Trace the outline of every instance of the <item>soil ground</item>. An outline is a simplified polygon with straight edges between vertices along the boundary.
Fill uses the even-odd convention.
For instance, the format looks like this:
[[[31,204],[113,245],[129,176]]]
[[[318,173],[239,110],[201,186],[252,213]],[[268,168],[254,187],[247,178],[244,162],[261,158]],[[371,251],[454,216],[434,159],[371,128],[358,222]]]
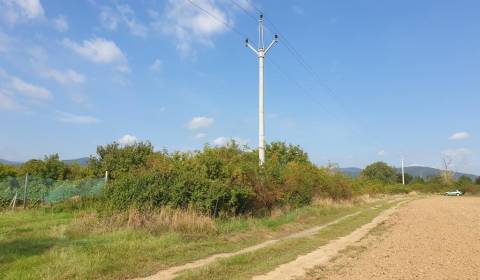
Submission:
[[[480,279],[480,197],[445,197],[437,196],[414,201],[405,205],[363,239],[353,244],[338,255],[331,261],[308,272],[306,277],[299,278],[308,280],[319,279],[426,279]]]

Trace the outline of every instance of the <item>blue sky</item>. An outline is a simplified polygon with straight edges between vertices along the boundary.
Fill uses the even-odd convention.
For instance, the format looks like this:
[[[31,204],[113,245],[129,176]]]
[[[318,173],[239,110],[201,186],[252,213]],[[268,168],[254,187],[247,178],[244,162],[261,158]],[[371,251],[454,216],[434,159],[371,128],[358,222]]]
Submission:
[[[190,0],[211,14],[207,14],[186,0],[94,1],[0,0],[0,154],[1,159],[24,160],[58,152],[63,159],[82,157],[95,153],[96,146],[117,141],[125,144],[148,139],[157,149],[188,150],[201,148],[203,144],[222,145],[226,139],[234,138],[253,147],[257,145],[258,84],[257,59],[243,44],[245,34],[257,42],[257,9],[264,10],[269,30],[279,30],[281,42],[272,49],[266,63],[266,141],[283,141],[301,145],[317,164],[337,163],[343,166],[361,166],[380,159],[398,167],[402,154],[408,165],[426,165],[439,168],[444,157],[454,170],[480,174],[478,155],[479,138],[476,133],[479,126],[480,23],[478,19],[479,1],[392,1],[370,0],[360,1]],[[300,55],[294,56],[287,46],[292,46]],[[300,63],[301,59],[305,60],[310,70]],[[269,41],[273,34],[267,31],[266,37]]]

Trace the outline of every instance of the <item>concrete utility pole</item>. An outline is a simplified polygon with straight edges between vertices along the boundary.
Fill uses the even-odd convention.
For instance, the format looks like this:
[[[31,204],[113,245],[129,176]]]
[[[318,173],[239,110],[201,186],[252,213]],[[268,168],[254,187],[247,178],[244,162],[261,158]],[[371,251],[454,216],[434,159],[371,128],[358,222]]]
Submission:
[[[273,40],[265,50],[264,39],[264,22],[263,15],[260,15],[259,26],[259,38],[258,49],[255,49],[249,42],[248,37],[245,42],[246,47],[250,48],[257,56],[259,60],[259,162],[260,166],[263,166],[265,159],[265,132],[264,109],[264,60],[265,56],[274,44],[278,42],[278,35],[275,35]]]
[[[405,185],[405,180],[404,165],[404,158],[402,157],[401,161],[402,177],[402,184]]]

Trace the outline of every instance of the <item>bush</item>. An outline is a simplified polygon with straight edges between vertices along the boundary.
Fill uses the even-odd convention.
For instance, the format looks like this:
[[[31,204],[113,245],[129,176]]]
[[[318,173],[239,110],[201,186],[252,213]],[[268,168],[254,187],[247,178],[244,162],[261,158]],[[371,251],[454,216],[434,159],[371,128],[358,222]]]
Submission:
[[[396,173],[394,168],[390,166],[383,162],[377,162],[367,166],[361,173],[361,177],[362,177],[369,180],[379,181],[385,184],[391,184],[396,182]]]
[[[475,195],[480,194],[480,185],[476,184],[469,184],[471,185],[462,186],[458,188],[462,193],[467,194]]]
[[[286,166],[281,175],[281,180],[282,182],[280,191],[281,195],[280,201],[285,204],[295,207],[298,207],[306,205],[310,203],[313,197],[313,193],[316,186],[316,168],[308,164],[304,164],[296,162],[289,162]]]
[[[113,181],[106,189],[105,197],[107,198],[109,208],[113,210],[126,210],[132,207],[141,210],[149,210],[166,206],[174,208],[186,209],[192,207],[201,212],[209,215],[216,216],[221,213],[236,215],[243,213],[249,210],[249,206],[252,195],[251,191],[247,188],[243,188],[234,185],[226,186],[216,181],[208,179],[207,177],[193,171],[172,171],[167,174],[163,173],[155,173],[143,172],[143,174],[128,174]]]
[[[395,194],[407,194],[413,190],[407,185],[399,184],[394,184],[392,185],[388,185],[386,189],[387,189],[386,193]]]
[[[311,203],[314,196],[330,197],[334,199],[344,199],[352,197],[351,182],[342,175],[318,168],[309,161],[307,155],[297,146],[287,145],[283,143],[273,143],[267,146],[270,152],[264,167],[259,169],[257,152],[242,148],[233,142],[225,147],[215,147],[205,146],[203,150],[190,153],[176,153],[170,154],[163,152],[150,154],[145,160],[144,164],[126,173],[118,173],[105,190],[106,205],[109,209],[124,211],[133,207],[142,211],[165,207],[180,209],[187,209],[191,207],[197,211],[212,216],[227,216],[258,212],[270,211],[274,208],[283,206],[298,207]]]

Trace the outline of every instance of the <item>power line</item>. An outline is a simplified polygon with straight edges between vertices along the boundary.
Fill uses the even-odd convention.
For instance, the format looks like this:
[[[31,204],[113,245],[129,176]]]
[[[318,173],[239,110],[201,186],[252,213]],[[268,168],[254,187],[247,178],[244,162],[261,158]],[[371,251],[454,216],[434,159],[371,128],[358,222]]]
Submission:
[[[284,76],[285,78],[294,84],[299,88],[301,93],[305,93],[309,95],[312,99],[314,99],[317,104],[333,119],[341,121],[340,120],[340,119],[323,105],[321,101],[317,99],[317,97],[313,94],[312,94],[310,90],[305,87],[297,80],[280,66],[277,62],[271,58],[268,58],[268,61],[272,63],[280,74]]]
[[[320,76],[306,60],[302,54],[297,50],[284,34],[282,34],[273,22],[266,16],[265,20],[271,27],[272,25],[273,30],[266,26],[265,26],[270,32],[278,34],[282,38],[281,43],[285,46],[287,50],[302,67],[309,73],[313,76],[317,83],[324,87],[327,91],[341,106],[344,111],[349,112],[343,103],[334,92],[332,88],[325,83],[320,79]],[[235,0],[230,0],[234,5],[238,7],[247,15],[253,19],[256,20],[254,15]],[[261,10],[252,3],[251,5],[258,13],[263,14],[263,11]]]
[[[309,90],[304,87],[296,80],[290,75],[280,67],[281,66],[272,59],[270,57],[268,60],[273,64],[282,75],[300,88],[302,93],[303,92],[307,93],[311,98],[316,99],[316,96],[312,94]],[[299,63],[303,65],[308,68],[304,60],[296,50],[289,42],[286,37],[282,37],[282,40],[285,40],[285,44],[294,57],[300,57]],[[247,15],[251,18],[256,21],[256,17],[248,10],[236,1],[234,0],[229,1],[239,8]],[[280,34],[280,33],[271,20],[264,18],[268,23],[274,27],[275,31],[274,32],[266,26],[265,26],[270,32]],[[321,102],[317,100],[317,104],[322,107],[324,111],[332,116],[334,116]],[[263,15],[263,11],[259,10],[252,2],[252,7],[261,15]],[[334,117],[334,119],[339,120],[338,118]]]
[[[305,70],[311,74],[320,85],[327,89],[327,92],[336,99],[347,113],[350,112],[344,107],[343,103],[330,87],[320,79],[320,75],[310,66],[304,57],[293,45],[287,38],[286,36],[281,33],[273,22],[267,18],[266,19],[267,23],[273,27],[273,31],[267,26],[265,26],[270,32],[279,34],[282,38],[282,40],[287,49],[295,59]],[[214,15],[207,10],[196,3],[192,0],[186,0],[192,5],[222,24],[243,38],[247,38],[247,35],[228,23]],[[279,72],[296,85],[304,92],[311,96],[314,100],[317,96],[313,94],[290,75],[283,71],[279,64],[269,59]],[[234,0],[230,0],[233,4],[242,10],[253,19],[256,20],[254,15]],[[328,110],[326,108],[322,103],[317,100],[320,107],[328,114],[335,119],[340,121],[337,117]],[[258,8],[252,3],[252,7],[261,14],[265,14]],[[359,122],[359,118],[355,118],[355,122]]]
[[[241,9],[241,10],[255,21],[257,21],[257,19],[256,15],[254,15],[243,6],[234,0],[230,0],[235,6]],[[260,11],[259,12],[260,14],[264,14]],[[252,5],[253,7],[253,4]]]
[[[314,71],[313,67],[309,65],[304,57],[293,45],[283,33],[281,33],[274,23],[267,17],[265,17],[266,22],[273,27],[272,31],[267,25],[266,27],[270,32],[278,34],[282,38],[282,42],[291,54],[304,69],[316,78],[317,82],[327,89],[327,90],[331,95],[335,95],[333,91],[327,84],[320,80],[318,73]],[[230,0],[233,4],[241,9],[246,14],[253,19],[256,20],[255,16],[241,5],[234,0]],[[263,11],[258,8],[252,3],[252,7],[261,14],[264,14]]]
[[[348,110],[344,103],[331,87],[323,81],[318,73],[314,69],[307,61],[300,51],[297,50],[284,34],[281,34],[275,24],[270,20],[266,17],[266,21],[273,27],[273,31],[278,33],[282,38],[283,44],[286,48],[295,59],[316,81],[320,86],[324,88],[329,95],[336,100],[345,112],[353,117],[354,117],[350,110]]]
[[[187,1],[193,6],[197,8],[205,13],[217,21],[221,23],[228,28],[236,33],[240,36],[244,38],[245,38],[249,37],[239,30],[232,25],[220,18],[216,16],[210,12],[206,9],[202,7],[196,3],[192,0],[185,0]]]
[[[346,107],[344,103],[329,85],[322,81],[321,77],[307,61],[303,55],[294,46],[283,33],[281,33],[273,21],[266,17],[265,19],[268,24],[273,28],[271,30],[267,25],[266,27],[270,32],[274,33],[279,34],[282,39],[281,42],[286,48],[287,50],[294,58],[299,64],[303,68],[314,78],[319,85],[326,89],[327,93],[330,95],[339,103],[343,110],[354,117],[352,113]],[[230,0],[233,4],[241,9],[246,14],[250,17],[255,20],[255,16],[249,11],[241,5],[235,0]],[[261,14],[264,12],[256,6],[252,2],[251,5],[255,10]]]
[[[328,114],[334,119],[340,121],[340,119],[333,114],[317,99],[316,95],[312,94],[310,90],[309,90],[280,67],[278,63],[274,62],[271,58],[269,60],[277,69],[281,74],[291,82],[301,89],[301,91],[306,93],[313,99],[315,99],[317,104]],[[221,23],[234,32],[243,38],[248,38],[245,34],[228,23],[214,15],[206,9],[202,7],[196,3],[192,0],[187,0],[189,3],[211,17],[215,20]],[[248,15],[254,19],[255,19],[255,16],[242,6],[234,0],[230,0],[234,5],[238,7]],[[296,51],[292,45],[284,38],[286,43],[289,44],[289,48],[294,56],[294,57],[298,56],[294,54]],[[263,12],[252,4],[252,7],[256,10],[261,14],[263,14]],[[266,19],[273,27],[275,25],[270,20]],[[266,28],[272,32],[273,31],[266,26]]]

